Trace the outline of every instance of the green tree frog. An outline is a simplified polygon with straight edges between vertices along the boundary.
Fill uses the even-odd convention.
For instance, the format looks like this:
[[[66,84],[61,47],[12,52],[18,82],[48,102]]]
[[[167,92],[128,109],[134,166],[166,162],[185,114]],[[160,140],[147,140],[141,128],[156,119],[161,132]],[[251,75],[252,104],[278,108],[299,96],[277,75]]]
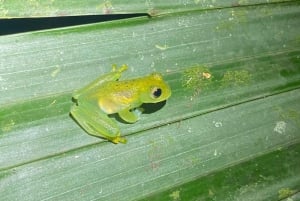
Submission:
[[[71,114],[80,126],[87,132],[92,135],[104,138],[116,144],[120,142],[122,143],[126,143],[126,139],[121,137],[120,130],[116,122],[107,115],[117,113],[121,119],[129,123],[133,123],[137,121],[143,110],[139,107],[144,103],[155,103],[167,100],[171,95],[171,89],[159,73],[153,73],[147,76],[130,80],[118,81],[124,71],[128,69],[127,65],[123,65],[118,69],[114,64],[112,72],[105,74],[101,76],[91,83],[73,94],[73,100],[75,103],[71,109]]]

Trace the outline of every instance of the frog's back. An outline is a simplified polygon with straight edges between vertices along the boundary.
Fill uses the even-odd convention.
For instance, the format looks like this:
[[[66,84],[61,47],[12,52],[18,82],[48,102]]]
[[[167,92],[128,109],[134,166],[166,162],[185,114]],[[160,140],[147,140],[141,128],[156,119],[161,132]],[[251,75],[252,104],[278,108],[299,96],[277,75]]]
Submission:
[[[102,85],[103,86],[96,91],[95,92],[95,97],[98,102],[99,107],[106,113],[109,114],[117,113],[122,110],[126,109],[130,109],[136,106],[139,102],[139,98],[138,94],[139,92],[137,87],[135,87],[134,83],[129,81],[112,81],[106,83]]]

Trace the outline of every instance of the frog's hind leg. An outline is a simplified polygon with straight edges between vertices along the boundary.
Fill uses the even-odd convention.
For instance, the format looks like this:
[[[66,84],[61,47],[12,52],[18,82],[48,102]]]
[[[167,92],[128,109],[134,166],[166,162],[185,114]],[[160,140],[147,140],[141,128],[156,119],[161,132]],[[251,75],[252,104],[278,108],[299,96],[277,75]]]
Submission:
[[[121,143],[126,143],[126,139],[122,137],[121,137],[119,129],[116,123],[105,114],[100,111],[98,112],[96,111],[100,109],[98,109],[91,112],[87,106],[81,104],[80,106],[74,105],[72,106],[71,110],[71,114],[77,122],[84,130],[90,134],[95,136],[104,138],[116,144],[120,142]]]

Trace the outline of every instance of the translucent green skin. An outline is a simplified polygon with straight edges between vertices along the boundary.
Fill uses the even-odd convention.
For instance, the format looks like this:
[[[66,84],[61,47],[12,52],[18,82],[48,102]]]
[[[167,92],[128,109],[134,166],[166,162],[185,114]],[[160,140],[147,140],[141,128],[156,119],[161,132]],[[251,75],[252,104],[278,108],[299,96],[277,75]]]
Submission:
[[[119,128],[114,120],[108,117],[108,114],[118,113],[123,120],[129,123],[133,123],[138,120],[142,110],[139,106],[144,103],[157,103],[168,99],[171,95],[171,88],[165,83],[160,74],[154,73],[144,77],[130,80],[118,81],[124,71],[128,69],[128,68],[125,64],[118,69],[114,65],[112,72],[103,75],[91,83],[73,94],[74,104],[71,109],[71,114],[81,127],[87,132],[92,135],[104,138],[114,143],[126,143],[126,139],[121,136]]]

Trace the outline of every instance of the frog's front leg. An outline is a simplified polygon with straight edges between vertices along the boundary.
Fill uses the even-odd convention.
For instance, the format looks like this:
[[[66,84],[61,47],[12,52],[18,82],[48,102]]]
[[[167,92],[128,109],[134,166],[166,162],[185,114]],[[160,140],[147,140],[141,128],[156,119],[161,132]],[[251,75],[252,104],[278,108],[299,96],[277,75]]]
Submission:
[[[118,113],[121,118],[125,121],[129,123],[134,123],[139,120],[140,116],[143,111],[143,109],[141,108],[136,108],[133,110],[126,109],[119,112]]]
[[[90,134],[95,136],[102,137],[116,144],[120,142],[121,143],[126,143],[126,139],[120,136],[120,131],[117,125],[117,124],[98,108],[97,108],[91,104],[81,104],[79,105],[73,105],[71,109],[71,113],[72,115],[81,127]]]

